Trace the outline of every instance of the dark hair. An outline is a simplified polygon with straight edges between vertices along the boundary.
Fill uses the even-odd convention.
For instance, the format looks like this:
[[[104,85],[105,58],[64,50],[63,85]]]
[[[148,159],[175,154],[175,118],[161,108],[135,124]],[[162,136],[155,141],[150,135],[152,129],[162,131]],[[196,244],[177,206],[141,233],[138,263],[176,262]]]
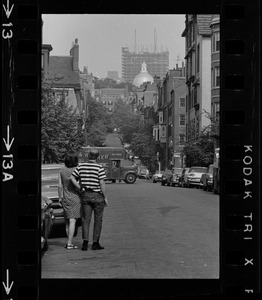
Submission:
[[[88,155],[88,159],[92,160],[96,160],[97,159],[99,155],[99,151],[96,149],[90,149]]]
[[[78,154],[73,152],[69,152],[71,153],[66,154],[65,161],[64,160],[66,167],[70,168],[75,167],[78,165]]]

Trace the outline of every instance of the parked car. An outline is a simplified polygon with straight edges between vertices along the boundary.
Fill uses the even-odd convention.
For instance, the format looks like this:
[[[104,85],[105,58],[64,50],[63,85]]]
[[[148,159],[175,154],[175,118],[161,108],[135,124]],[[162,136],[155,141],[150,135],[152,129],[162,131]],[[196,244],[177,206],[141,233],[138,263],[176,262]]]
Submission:
[[[181,187],[185,187],[187,178],[186,178],[188,173],[190,169],[189,167],[184,167],[186,168],[183,168],[181,176],[179,179],[179,183],[178,186]]]
[[[207,172],[202,174],[200,181],[200,187],[204,188],[203,189],[203,190],[212,191],[213,189],[213,164],[209,165]]]
[[[162,186],[167,185],[165,184],[170,185],[170,180],[172,176],[172,171],[170,170],[165,170],[167,171],[163,172],[161,183]]]
[[[42,167],[42,196],[44,196],[50,200],[52,201],[51,207],[52,207],[55,219],[54,220],[54,225],[66,223],[65,222],[64,220],[63,209],[59,203],[58,194],[58,180],[59,172],[62,166],[62,164],[49,164],[47,165],[43,164]]]
[[[156,171],[155,175],[154,173],[152,177],[153,183],[160,182],[162,181],[162,177],[164,172],[162,171]]]
[[[51,233],[51,232],[53,225],[54,217],[53,213],[53,209],[51,208],[52,202],[51,200],[44,196],[42,196],[41,199],[41,247],[42,255],[48,248],[48,243],[47,241]]]
[[[52,202],[51,205],[53,212],[54,219],[53,220],[53,226],[56,227],[61,225],[65,225],[65,222],[63,209],[59,202],[58,193],[58,178],[59,172],[62,166],[61,164],[55,164],[51,165],[42,165],[42,192],[41,190],[42,196],[43,196],[47,198]],[[74,235],[76,235],[78,230],[78,228],[81,224],[81,219],[77,219],[76,227]]]
[[[199,187],[200,185],[200,181],[202,174],[207,172],[207,168],[206,167],[202,167],[194,166],[195,167],[191,167],[188,173],[186,178],[186,182],[185,183],[188,188],[195,186]]]
[[[179,182],[182,175],[183,168],[173,168],[172,171],[172,176],[168,179],[167,184],[173,186],[177,186],[175,185],[179,186]]]

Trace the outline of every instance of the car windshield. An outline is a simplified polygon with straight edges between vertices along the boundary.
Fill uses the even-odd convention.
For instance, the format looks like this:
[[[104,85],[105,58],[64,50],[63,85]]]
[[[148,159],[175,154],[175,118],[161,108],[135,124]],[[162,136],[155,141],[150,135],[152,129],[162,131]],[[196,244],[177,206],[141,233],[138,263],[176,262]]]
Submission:
[[[196,168],[192,168],[191,167],[190,172],[207,172],[207,168],[203,167],[194,167]]]
[[[139,169],[140,167],[140,171],[146,171],[147,169],[147,167],[141,167],[140,165]]]
[[[41,171],[41,175],[42,181],[58,181],[58,175],[60,170],[62,166],[61,164],[57,164],[52,165],[42,165]]]
[[[163,174],[163,171],[156,171],[155,175],[156,173],[156,175],[159,174]]]
[[[174,168],[173,170],[173,174],[182,174],[182,170],[184,169],[181,168]]]

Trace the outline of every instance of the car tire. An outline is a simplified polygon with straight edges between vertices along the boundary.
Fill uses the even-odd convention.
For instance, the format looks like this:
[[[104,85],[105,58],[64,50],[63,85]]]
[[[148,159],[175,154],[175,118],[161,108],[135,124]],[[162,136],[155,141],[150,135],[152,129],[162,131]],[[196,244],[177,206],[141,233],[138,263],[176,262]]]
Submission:
[[[44,245],[42,249],[41,248],[42,253],[46,252],[48,249],[48,243],[46,239],[45,240]]]
[[[136,179],[136,175],[132,173],[128,173],[125,178],[125,182],[128,184],[132,184],[135,183]]]
[[[165,182],[162,181],[161,184],[163,186],[165,186]]]

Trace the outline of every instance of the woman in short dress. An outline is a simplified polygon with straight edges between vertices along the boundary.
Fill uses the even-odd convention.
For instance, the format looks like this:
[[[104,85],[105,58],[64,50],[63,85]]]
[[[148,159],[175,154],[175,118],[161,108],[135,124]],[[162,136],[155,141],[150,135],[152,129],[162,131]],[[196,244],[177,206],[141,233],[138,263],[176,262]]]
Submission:
[[[77,190],[73,184],[70,179],[71,175],[75,168],[78,164],[78,155],[75,153],[68,153],[65,158],[65,166],[62,167],[59,174],[59,182],[58,189],[59,203],[61,203],[64,211],[64,215],[66,224],[66,232],[68,239],[67,243],[65,247],[67,249],[77,249],[78,247],[72,243],[72,240],[74,235],[77,218],[81,218],[81,196],[79,190]]]

